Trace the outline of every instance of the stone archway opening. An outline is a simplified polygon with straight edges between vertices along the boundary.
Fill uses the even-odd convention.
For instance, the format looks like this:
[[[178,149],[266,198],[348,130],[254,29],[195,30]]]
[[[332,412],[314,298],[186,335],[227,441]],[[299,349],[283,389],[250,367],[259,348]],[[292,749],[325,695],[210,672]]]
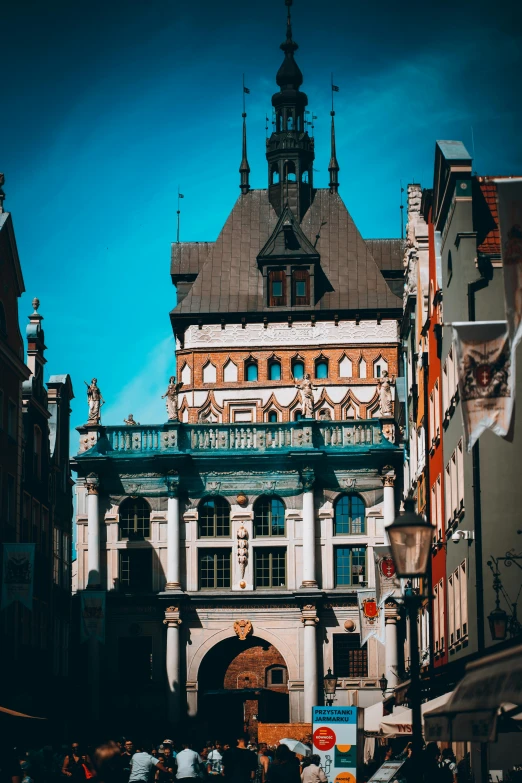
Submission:
[[[198,680],[198,692],[199,696],[198,715],[203,721],[210,738],[219,738],[230,741],[240,734],[247,733],[253,742],[257,740],[257,727],[259,722],[287,723],[289,717],[288,672],[286,661],[274,645],[256,636],[251,636],[244,640],[235,637],[222,640],[209,650],[200,666]]]

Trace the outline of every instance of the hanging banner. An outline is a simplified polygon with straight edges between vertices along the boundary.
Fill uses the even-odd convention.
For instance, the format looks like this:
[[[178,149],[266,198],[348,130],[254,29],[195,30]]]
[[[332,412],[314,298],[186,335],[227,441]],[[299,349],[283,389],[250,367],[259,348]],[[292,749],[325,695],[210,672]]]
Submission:
[[[333,783],[356,783],[357,753],[357,707],[332,706],[330,707],[313,707],[312,714],[312,731],[313,753],[319,755],[321,760],[320,765],[329,781]]]
[[[369,638],[376,637],[383,643],[385,630],[384,625],[384,609],[379,607],[376,598],[376,593],[374,589],[363,589],[358,591],[359,623],[361,640],[360,641],[361,648],[366,643]]]
[[[465,439],[468,452],[483,432],[487,429],[492,429],[495,434],[505,437],[510,429],[514,400],[514,354],[511,350],[506,321],[452,323],[458,366],[458,381],[462,412]]]
[[[81,643],[91,638],[95,638],[101,643],[105,643],[106,596],[105,592],[101,591],[89,591],[80,592],[81,606]]]
[[[34,576],[35,543],[5,543],[3,547],[2,587],[1,610],[17,601],[32,611]]]
[[[500,179],[495,181],[497,188],[499,222],[504,279],[505,306],[510,338],[514,350],[522,338],[522,180],[517,180]]]
[[[391,547],[381,546],[373,549],[374,554],[375,572],[375,590],[377,605],[380,607],[384,606],[385,601],[390,597],[400,595],[400,582],[396,574],[396,568],[391,553]]]

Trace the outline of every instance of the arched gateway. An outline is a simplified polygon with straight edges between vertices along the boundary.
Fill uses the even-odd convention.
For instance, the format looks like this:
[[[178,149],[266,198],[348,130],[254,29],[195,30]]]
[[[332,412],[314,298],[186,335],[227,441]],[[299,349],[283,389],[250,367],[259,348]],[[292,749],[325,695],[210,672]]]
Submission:
[[[205,726],[209,737],[233,739],[237,733],[247,732],[253,740],[257,738],[257,726],[259,722],[289,722],[289,704],[288,689],[289,671],[286,660],[275,646],[261,637],[251,636],[243,640],[235,636],[221,640],[210,649],[201,661],[198,673],[198,722]]]

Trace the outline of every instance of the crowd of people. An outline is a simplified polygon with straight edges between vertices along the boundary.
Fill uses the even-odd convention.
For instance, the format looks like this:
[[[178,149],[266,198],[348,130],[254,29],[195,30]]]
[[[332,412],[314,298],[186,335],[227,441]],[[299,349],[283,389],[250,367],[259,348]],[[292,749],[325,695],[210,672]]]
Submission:
[[[266,744],[250,745],[246,737],[241,736],[235,741],[228,743],[218,740],[206,742],[202,748],[188,741],[177,744],[167,738],[159,744],[136,741],[130,738],[107,742],[96,747],[85,747],[78,741],[57,751],[50,745],[38,751],[16,750],[12,753],[3,753],[3,762],[0,766],[0,783],[69,783],[105,783],[191,783],[217,777],[224,778],[223,783],[326,783],[327,779],[320,765],[319,756],[309,756],[301,759],[284,744],[269,748]]]

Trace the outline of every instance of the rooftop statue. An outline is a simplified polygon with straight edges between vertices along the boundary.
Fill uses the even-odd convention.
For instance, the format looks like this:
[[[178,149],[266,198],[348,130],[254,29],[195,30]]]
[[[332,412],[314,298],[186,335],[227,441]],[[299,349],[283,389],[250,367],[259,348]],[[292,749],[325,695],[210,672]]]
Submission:
[[[380,412],[380,417],[393,417],[392,400],[392,387],[394,384],[394,377],[390,378],[388,373],[385,369],[382,376],[378,381],[379,392]]]
[[[97,425],[101,424],[101,407],[105,402],[97,385],[97,379],[93,378],[90,385],[86,382],[88,403],[89,412],[87,424],[89,425],[93,424]]]
[[[176,421],[179,419],[178,412],[178,394],[183,385],[183,382],[176,382],[176,376],[171,376],[169,380],[169,384],[167,388],[166,393],[162,395],[162,399],[166,399],[166,406],[168,414],[168,421]]]
[[[313,391],[315,388],[311,382],[310,375],[306,373],[302,381],[294,384],[299,389],[300,399],[304,419],[305,418],[314,418],[314,404]]]

